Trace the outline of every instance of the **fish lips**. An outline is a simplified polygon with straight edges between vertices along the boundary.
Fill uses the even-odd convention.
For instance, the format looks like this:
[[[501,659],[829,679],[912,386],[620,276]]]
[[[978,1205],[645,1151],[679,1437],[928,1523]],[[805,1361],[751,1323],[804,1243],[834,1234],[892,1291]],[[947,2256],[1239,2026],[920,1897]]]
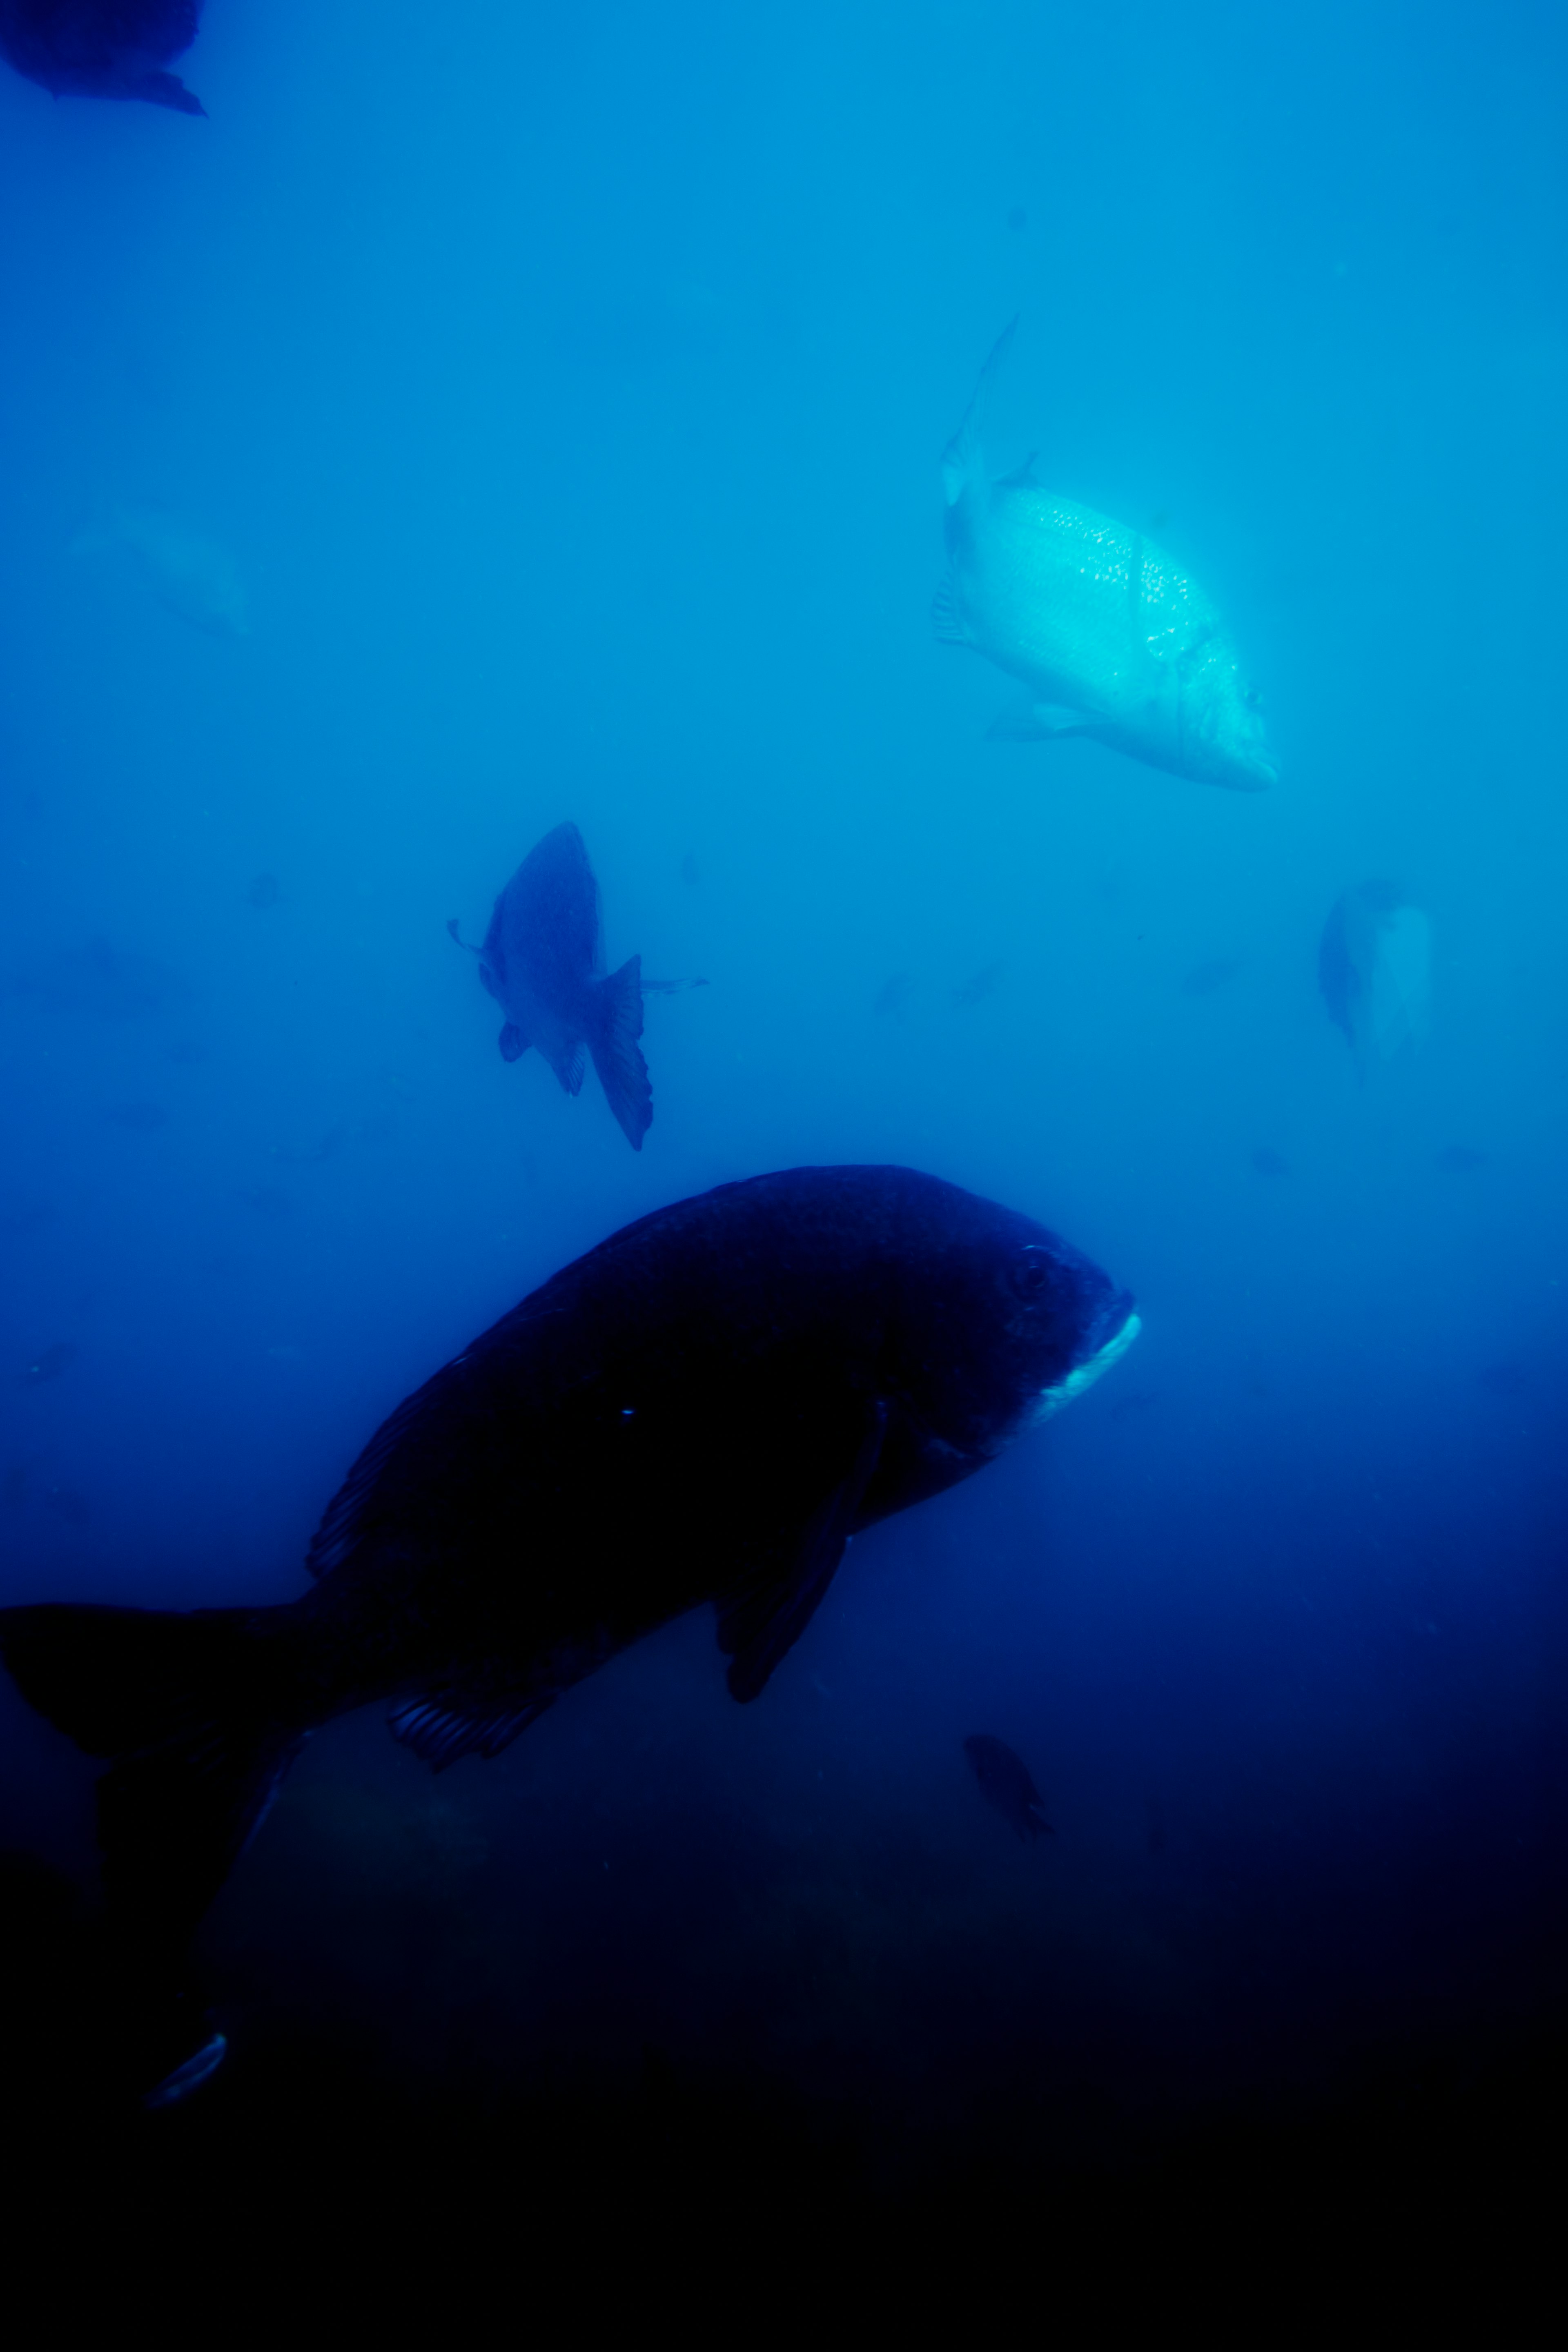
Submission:
[[[1068,1372],[1035,1394],[1026,1415],[1026,1425],[1038,1426],[1079,1397],[1119,1360],[1139,1334],[1142,1325],[1131,1294],[1121,1290],[1111,1292],[1095,1312]]]

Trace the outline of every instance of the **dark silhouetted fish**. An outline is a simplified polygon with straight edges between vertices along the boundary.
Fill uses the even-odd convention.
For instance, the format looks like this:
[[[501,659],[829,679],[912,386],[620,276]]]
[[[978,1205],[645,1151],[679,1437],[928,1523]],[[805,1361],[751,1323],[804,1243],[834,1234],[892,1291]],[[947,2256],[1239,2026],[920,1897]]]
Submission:
[[[61,1341],[46,1348],[18,1374],[18,1386],[36,1387],[59,1377],[77,1360],[79,1350],[74,1343]]]
[[[568,822],[556,828],[534,847],[497,900],[484,944],[476,950],[483,984],[507,1014],[499,1039],[501,1056],[510,1062],[536,1045],[565,1091],[575,1097],[583,1082],[585,1046],[592,1057],[610,1108],[633,1148],[639,1150],[652,1118],[651,1082],[637,1042],[644,1027],[640,957],[636,956],[605,978],[598,888],[577,826]],[[455,918],[447,925],[453,940],[464,946]]]
[[[873,1013],[879,1017],[888,1017],[900,1012],[913,992],[914,982],[907,974],[900,973],[889,978],[878,992],[872,1006]]]
[[[392,1733],[438,1769],[471,1752],[492,1758],[575,1683],[661,1623],[710,1601],[734,1697],[753,1700],[812,1619],[854,1534],[968,1477],[1086,1388],[1124,1351],[1139,1328],[1130,1297],[1077,1251],[1033,1221],[931,1177],[894,1167],[800,1169],[721,1188],[642,1218],[556,1276],[427,1381],[372,1438],[325,1516],[310,1550],[314,1589],[287,1604],[174,1612],[55,1603],[0,1612],[0,1652],[27,1699],[91,1754],[113,1759],[99,1788],[100,1835],[110,1907],[130,1933],[174,1950],[227,1875],[307,1733],[342,1712],[389,1698]]]
[[[203,0],[0,0],[0,52],[18,73],[55,94],[143,100],[192,114],[205,113],[199,100],[166,67],[191,46],[197,32]]]
[[[1394,883],[1377,878],[1345,891],[1331,910],[1320,941],[1319,984],[1331,1017],[1350,1042],[1363,1076],[1372,1064],[1391,1059],[1404,1048],[1419,1044],[1427,1031],[1432,931],[1426,913],[1406,902]]]
[[[1451,1145],[1443,1149],[1436,1156],[1436,1165],[1441,1171],[1448,1173],[1472,1173],[1486,1164],[1487,1155],[1473,1148],[1461,1145]]]
[[[1239,960],[1221,958],[1209,961],[1195,967],[1186,974],[1182,982],[1182,992],[1189,997],[1201,998],[1216,992],[1235,979],[1241,968]]]
[[[1003,1815],[1021,1840],[1033,1841],[1054,1831],[1045,1813],[1043,1801],[1021,1759],[1005,1742],[990,1735],[973,1735],[963,1743],[975,1773],[982,1794]]]
[[[1251,1166],[1256,1173],[1273,1180],[1289,1174],[1288,1163],[1279,1151],[1270,1147],[1259,1147],[1251,1154]]]

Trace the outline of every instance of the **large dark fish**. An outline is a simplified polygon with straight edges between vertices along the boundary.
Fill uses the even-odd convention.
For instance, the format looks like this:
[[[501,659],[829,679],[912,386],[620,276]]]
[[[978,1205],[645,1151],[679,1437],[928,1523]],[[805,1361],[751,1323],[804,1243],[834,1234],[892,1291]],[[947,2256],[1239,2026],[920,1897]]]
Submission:
[[[1319,985],[1330,1016],[1350,1042],[1363,1078],[1369,1068],[1423,1041],[1429,1019],[1431,929],[1426,913],[1405,901],[1393,882],[1374,878],[1345,891],[1333,907],[1320,940]]]
[[[1005,1743],[991,1735],[975,1735],[966,1738],[963,1744],[984,1797],[1003,1815],[1021,1840],[1032,1841],[1054,1831],[1045,1813],[1044,1802],[1021,1759]]]
[[[565,1090],[575,1097],[581,1088],[587,1046],[611,1108],[634,1149],[639,1150],[652,1118],[651,1084],[638,1042],[644,1025],[640,957],[636,956],[605,979],[598,889],[579,830],[569,822],[552,831],[531,850],[496,902],[484,943],[478,950],[481,982],[507,1015],[498,1041],[503,1059],[512,1061],[536,1045]],[[464,946],[455,918],[447,929]]]
[[[26,1698],[89,1753],[113,1759],[99,1788],[99,1831],[110,1910],[137,1935],[173,1951],[218,1890],[310,1729],[373,1700],[389,1700],[392,1734],[440,1769],[468,1753],[495,1757],[571,1685],[667,1620],[711,1601],[733,1696],[752,1700],[812,1618],[853,1534],[967,1477],[1096,1379],[1136,1336],[1131,1300],[1096,1266],[1038,1223],[933,1178],[895,1167],[802,1169],[723,1187],[636,1222],[552,1278],[436,1374],[376,1433],[326,1514],[309,1553],[315,1589],[288,1605],[174,1612],[57,1603],[0,1611],[0,1653]]]
[[[0,51],[16,71],[55,94],[144,100],[198,116],[205,112],[199,100],[167,68],[195,39],[203,0],[0,0]]]

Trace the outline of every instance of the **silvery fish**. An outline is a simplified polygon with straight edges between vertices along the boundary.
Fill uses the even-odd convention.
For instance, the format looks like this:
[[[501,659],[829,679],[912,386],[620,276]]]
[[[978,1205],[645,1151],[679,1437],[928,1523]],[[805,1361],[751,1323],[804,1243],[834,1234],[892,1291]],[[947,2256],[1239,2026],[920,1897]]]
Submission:
[[[1032,458],[1013,474],[993,481],[985,470],[980,434],[980,407],[1014,333],[1009,326],[985,364],[967,415],[942,458],[949,564],[932,611],[938,638],[969,646],[1023,681],[1030,692],[1026,709],[994,724],[992,735],[1023,740],[1083,734],[1171,772],[1246,792],[1265,789],[1278,775],[1266,746],[1258,695],[1243,679],[1236,649],[1205,593],[1138,530],[1042,488],[1031,476]]]

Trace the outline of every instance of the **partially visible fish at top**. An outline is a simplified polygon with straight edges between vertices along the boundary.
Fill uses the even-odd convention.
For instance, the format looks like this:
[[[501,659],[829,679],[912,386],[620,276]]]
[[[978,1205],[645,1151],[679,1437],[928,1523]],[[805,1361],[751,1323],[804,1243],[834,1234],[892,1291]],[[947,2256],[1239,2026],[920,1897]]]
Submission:
[[[986,361],[968,413],[942,457],[948,566],[932,610],[938,639],[970,647],[1025,683],[1026,702],[992,725],[994,738],[1032,740],[1086,735],[1145,763],[1190,779],[1251,793],[1273,784],[1279,772],[1267,747],[1258,696],[1243,676],[1237,650],[1205,593],[1139,530],[1047,490],[1033,478],[1033,457],[1005,477],[990,476],[982,446],[981,410],[1014,334],[1015,320]]]
[[[67,95],[142,100],[197,116],[205,114],[200,100],[166,67],[191,46],[196,36],[203,0],[0,0],[0,52],[18,73],[58,97]]]
[[[984,1797],[1005,1817],[1019,1838],[1032,1843],[1043,1834],[1054,1834],[1053,1826],[1046,1817],[1044,1802],[1024,1762],[1007,1744],[992,1735],[977,1734],[963,1742]]]

